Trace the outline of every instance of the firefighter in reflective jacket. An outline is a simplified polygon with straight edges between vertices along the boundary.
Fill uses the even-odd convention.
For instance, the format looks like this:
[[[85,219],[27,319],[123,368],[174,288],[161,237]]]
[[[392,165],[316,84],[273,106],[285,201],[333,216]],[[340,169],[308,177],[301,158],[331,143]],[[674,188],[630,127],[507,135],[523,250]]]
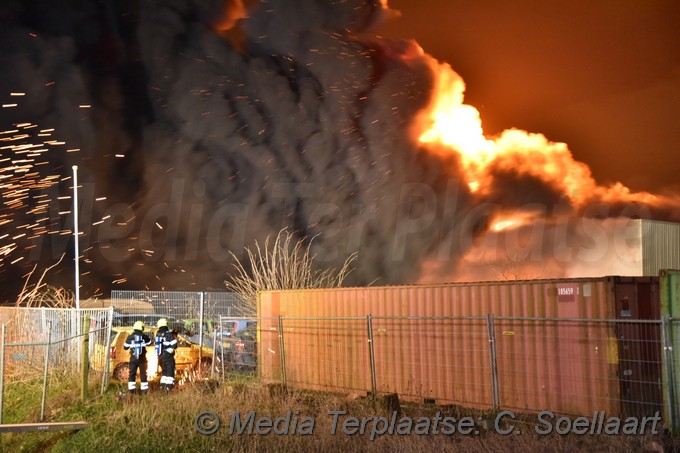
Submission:
[[[135,393],[136,389],[136,375],[138,369],[140,374],[140,392],[143,394],[147,392],[149,387],[147,379],[147,368],[146,347],[151,345],[151,339],[144,332],[144,323],[141,321],[136,321],[133,326],[134,332],[127,337],[123,348],[130,351],[128,390],[129,393]]]
[[[155,349],[158,356],[162,371],[162,376],[160,382],[160,388],[169,391],[174,387],[175,371],[175,350],[177,346],[177,340],[173,332],[169,330],[166,318],[161,318],[157,323],[158,328],[155,339]]]

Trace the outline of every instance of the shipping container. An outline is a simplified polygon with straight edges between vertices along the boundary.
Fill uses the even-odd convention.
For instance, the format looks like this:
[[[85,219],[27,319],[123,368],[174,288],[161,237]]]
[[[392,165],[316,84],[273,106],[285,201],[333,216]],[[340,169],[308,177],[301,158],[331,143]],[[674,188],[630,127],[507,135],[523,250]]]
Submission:
[[[637,415],[653,413],[661,403],[662,393],[661,362],[661,347],[660,324],[638,323],[617,323],[616,330],[618,352],[621,401],[623,413]],[[660,320],[660,308],[659,279],[655,277],[619,277],[614,286],[614,295],[616,307],[616,318],[624,320]]]
[[[346,393],[398,393],[401,399],[483,408],[507,408],[529,411],[552,410],[559,414],[592,415],[595,410],[613,414],[639,413],[642,401],[649,405],[641,411],[661,410],[659,323],[648,320],[659,320],[658,277],[606,277],[596,278],[460,283],[431,285],[267,291],[258,294],[258,312],[260,333],[259,368],[264,383],[284,382],[287,386]]]
[[[660,283],[659,290],[660,296],[661,314],[664,319],[670,319],[670,325],[664,324],[668,327],[662,330],[663,339],[669,347],[665,347],[662,356],[664,372],[662,376],[664,393],[664,420],[671,429],[674,435],[680,434],[680,378],[680,347],[672,347],[680,344],[680,270],[663,270],[660,274]]]

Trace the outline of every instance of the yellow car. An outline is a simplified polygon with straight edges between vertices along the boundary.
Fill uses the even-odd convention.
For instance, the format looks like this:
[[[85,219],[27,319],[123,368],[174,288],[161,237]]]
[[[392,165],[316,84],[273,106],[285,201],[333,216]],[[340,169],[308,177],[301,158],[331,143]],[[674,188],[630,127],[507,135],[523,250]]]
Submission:
[[[174,355],[176,363],[176,378],[180,379],[199,371],[205,377],[209,377],[212,364],[213,349],[203,345],[202,352],[198,345],[188,341],[182,334],[177,335],[178,342]],[[112,327],[109,353],[111,375],[114,380],[125,382],[129,376],[129,368],[130,352],[123,349],[127,338],[134,330],[132,326]],[[153,343],[155,336],[155,327],[144,331],[152,340],[152,345],[148,346],[146,355],[147,361],[147,378],[150,382],[160,378],[161,372]],[[98,360],[99,363],[105,363]]]

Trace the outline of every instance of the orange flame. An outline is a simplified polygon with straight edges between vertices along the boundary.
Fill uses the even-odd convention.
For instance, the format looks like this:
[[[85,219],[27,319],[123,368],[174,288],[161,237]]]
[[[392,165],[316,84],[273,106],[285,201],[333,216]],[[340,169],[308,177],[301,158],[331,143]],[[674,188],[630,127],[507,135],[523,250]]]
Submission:
[[[633,193],[619,182],[608,188],[600,186],[595,182],[588,166],[575,160],[566,144],[549,141],[544,135],[515,129],[507,130],[493,139],[485,138],[479,113],[474,107],[463,103],[465,87],[463,79],[446,63],[440,64],[430,57],[435,74],[434,94],[429,107],[425,109],[419,124],[425,124],[424,131],[419,136],[419,142],[426,144],[438,144],[432,149],[443,149],[445,153],[457,152],[467,184],[471,191],[483,195],[494,181],[490,169],[510,171],[515,174],[532,176],[561,191],[574,205],[579,206],[594,199],[601,201],[616,201],[654,203],[658,197],[648,193]]]
[[[497,136],[490,138],[484,135],[479,112],[473,107],[464,103],[465,81],[446,64],[440,64],[423,52],[422,56],[433,69],[435,82],[432,100],[413,124],[416,136],[429,152],[457,157],[461,175],[471,191],[482,200],[488,195],[494,201],[499,189],[496,179],[499,174],[533,179],[541,182],[569,202],[555,211],[546,206],[528,202],[521,207],[495,205],[484,232],[466,231],[470,236],[468,246],[459,262],[452,264],[433,256],[423,261],[419,283],[431,283],[437,281],[459,281],[479,279],[560,278],[567,276],[587,276],[601,271],[592,264],[567,268],[558,255],[566,248],[580,246],[578,235],[570,232],[573,227],[570,216],[576,215],[591,204],[625,204],[651,212],[647,208],[653,207],[680,217],[680,196],[635,193],[619,182],[609,186],[599,185],[594,179],[588,166],[575,160],[566,144],[548,140],[544,135],[515,129],[506,130]],[[600,220],[585,218],[584,229],[598,227]],[[621,224],[622,219],[605,219],[602,224],[607,228]],[[545,247],[545,241],[551,240],[551,234],[558,243],[555,247]],[[572,234],[577,239],[567,244],[566,237]],[[622,267],[624,275],[629,275],[630,269]]]
[[[222,32],[226,32],[234,28],[239,20],[247,17],[247,10],[243,3],[243,0],[233,0],[229,5],[225,4],[225,9],[222,16],[214,23],[213,28],[217,31]]]

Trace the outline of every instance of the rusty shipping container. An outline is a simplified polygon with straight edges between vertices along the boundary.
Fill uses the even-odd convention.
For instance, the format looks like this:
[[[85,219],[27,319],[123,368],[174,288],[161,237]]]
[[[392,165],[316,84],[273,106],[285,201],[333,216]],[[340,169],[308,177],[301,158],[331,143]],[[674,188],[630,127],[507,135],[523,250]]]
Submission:
[[[660,375],[658,351],[658,324],[616,323],[613,319],[659,319],[658,277],[604,277],[598,278],[463,283],[431,285],[265,291],[258,298],[260,373],[265,382],[286,382],[288,386],[336,392],[366,394],[375,389],[380,393],[398,393],[403,399],[482,408],[499,407],[530,411],[551,410],[565,414],[592,415],[595,410],[621,415],[637,410],[636,401],[648,401],[652,410],[661,404]],[[494,360],[489,346],[491,337],[494,341]]]

